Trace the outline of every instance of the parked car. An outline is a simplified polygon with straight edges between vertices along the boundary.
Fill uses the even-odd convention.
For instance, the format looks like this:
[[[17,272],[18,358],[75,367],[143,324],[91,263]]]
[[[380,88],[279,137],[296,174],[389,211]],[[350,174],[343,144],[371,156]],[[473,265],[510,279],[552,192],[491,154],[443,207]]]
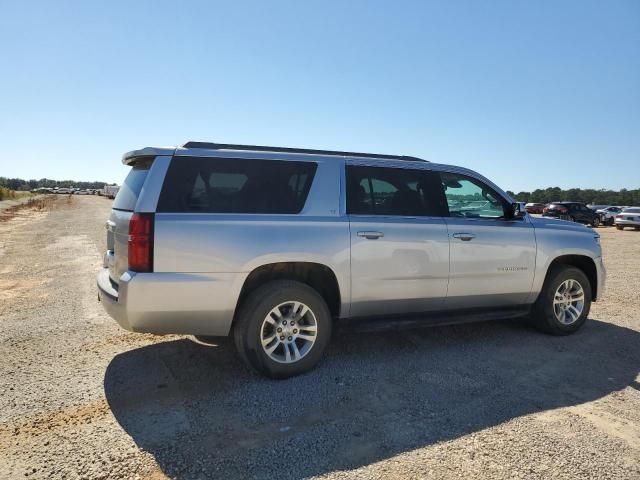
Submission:
[[[178,148],[146,148],[125,154],[122,162],[132,168],[116,198],[107,225],[107,248],[102,271],[97,275],[98,297],[106,310],[123,328],[135,332],[191,334],[206,341],[209,336],[231,336],[242,359],[254,369],[272,378],[283,378],[305,372],[318,363],[330,339],[333,327],[349,318],[391,323],[399,316],[427,325],[501,318],[530,317],[538,328],[555,336],[575,333],[587,319],[591,303],[603,294],[605,274],[598,234],[582,225],[526,215],[507,193],[478,173],[464,168],[432,163],[413,157],[315,150],[189,142]]]
[[[601,223],[608,225],[614,225],[615,216],[622,211],[622,207],[614,206],[608,206],[595,211],[601,216]]]
[[[531,214],[542,214],[545,207],[545,203],[527,203],[525,206],[526,211]]]
[[[622,210],[623,211],[615,216],[615,225],[618,230],[622,230],[626,227],[633,227],[637,230],[640,229],[640,207],[630,207]]]
[[[543,217],[552,217],[590,225],[594,227],[600,226],[601,220],[600,215],[590,209],[584,204],[577,202],[553,202],[543,209]]]

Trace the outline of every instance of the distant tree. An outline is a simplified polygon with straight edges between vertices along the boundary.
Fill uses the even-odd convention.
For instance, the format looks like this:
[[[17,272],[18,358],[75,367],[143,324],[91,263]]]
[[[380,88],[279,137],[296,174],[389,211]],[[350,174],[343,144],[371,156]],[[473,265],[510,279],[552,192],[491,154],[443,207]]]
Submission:
[[[39,180],[32,179],[27,181],[19,178],[14,178],[0,177],[0,187],[4,187],[13,190],[21,190],[25,191],[44,187],[48,188],[61,187],[87,189],[98,189],[103,188],[106,182],[102,181],[94,181],[90,182],[86,181],[79,181],[67,180],[59,181],[43,178]]]
[[[588,204],[607,205],[640,205],[640,189],[636,189],[632,190],[624,189],[617,191],[602,189],[598,190],[573,188],[565,190],[555,187],[551,187],[544,189],[537,189],[532,192],[521,191],[516,194],[512,192],[507,192],[518,201],[531,202],[548,203],[554,201],[576,201]]]

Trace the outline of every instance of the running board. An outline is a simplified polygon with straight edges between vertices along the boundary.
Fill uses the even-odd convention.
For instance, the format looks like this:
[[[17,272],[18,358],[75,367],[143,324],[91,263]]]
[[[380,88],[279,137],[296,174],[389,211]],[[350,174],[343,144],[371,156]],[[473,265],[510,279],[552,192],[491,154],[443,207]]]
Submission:
[[[399,316],[383,316],[340,319],[337,323],[337,327],[362,332],[371,332],[410,329],[479,322],[523,318],[530,314],[530,306],[515,307],[495,309],[477,309],[431,312]]]

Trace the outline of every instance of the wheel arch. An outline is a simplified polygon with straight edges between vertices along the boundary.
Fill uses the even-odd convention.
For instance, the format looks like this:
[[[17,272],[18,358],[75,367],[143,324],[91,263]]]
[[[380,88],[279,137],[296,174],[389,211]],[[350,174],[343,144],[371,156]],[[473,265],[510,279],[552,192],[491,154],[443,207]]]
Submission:
[[[597,299],[598,291],[598,286],[597,269],[594,260],[589,256],[577,254],[567,254],[554,258],[550,263],[547,269],[544,282],[546,283],[550,273],[554,267],[562,265],[568,266],[572,266],[581,270],[587,277],[589,281],[593,300]]]
[[[329,266],[320,263],[301,261],[277,262],[264,264],[253,269],[245,279],[240,292],[235,310],[236,312],[251,292],[268,282],[275,280],[292,280],[306,284],[318,292],[326,302],[332,317],[336,318],[340,316],[341,310],[341,293],[336,274]]]

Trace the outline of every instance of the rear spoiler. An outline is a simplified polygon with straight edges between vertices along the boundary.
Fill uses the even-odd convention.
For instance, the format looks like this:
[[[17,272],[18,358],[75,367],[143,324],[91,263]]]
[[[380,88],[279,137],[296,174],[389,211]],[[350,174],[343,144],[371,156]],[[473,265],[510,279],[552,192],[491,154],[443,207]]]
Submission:
[[[131,166],[137,162],[141,158],[146,158],[153,157],[161,155],[173,155],[176,149],[175,147],[147,147],[145,148],[131,151],[124,154],[122,158],[122,162],[124,165]]]

